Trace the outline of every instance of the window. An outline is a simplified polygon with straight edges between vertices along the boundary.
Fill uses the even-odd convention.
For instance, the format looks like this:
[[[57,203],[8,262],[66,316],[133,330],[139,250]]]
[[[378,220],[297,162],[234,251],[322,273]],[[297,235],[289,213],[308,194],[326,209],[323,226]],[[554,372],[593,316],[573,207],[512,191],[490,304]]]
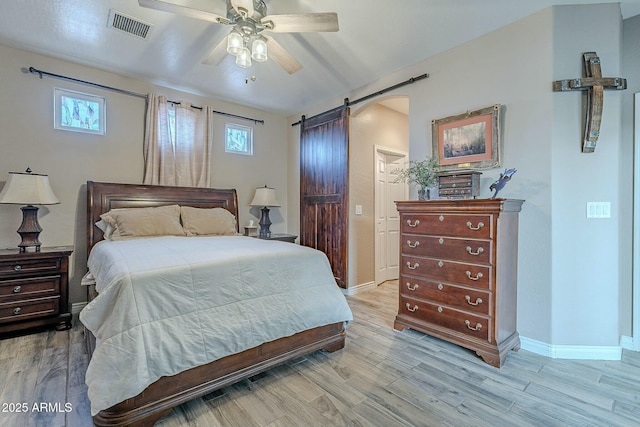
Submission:
[[[226,123],[225,128],[225,151],[227,152],[248,155],[253,155],[253,130],[251,127],[230,123]]]

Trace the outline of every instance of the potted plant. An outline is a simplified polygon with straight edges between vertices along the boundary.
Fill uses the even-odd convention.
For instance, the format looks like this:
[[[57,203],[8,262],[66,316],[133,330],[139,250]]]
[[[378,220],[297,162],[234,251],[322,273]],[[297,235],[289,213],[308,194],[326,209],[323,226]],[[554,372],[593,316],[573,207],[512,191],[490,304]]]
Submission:
[[[418,188],[418,200],[428,200],[430,197],[430,188],[434,186],[437,182],[438,162],[437,158],[433,157],[419,161],[413,160],[409,161],[407,169],[398,169],[394,171],[397,175],[395,182],[402,182],[411,184],[415,184]]]

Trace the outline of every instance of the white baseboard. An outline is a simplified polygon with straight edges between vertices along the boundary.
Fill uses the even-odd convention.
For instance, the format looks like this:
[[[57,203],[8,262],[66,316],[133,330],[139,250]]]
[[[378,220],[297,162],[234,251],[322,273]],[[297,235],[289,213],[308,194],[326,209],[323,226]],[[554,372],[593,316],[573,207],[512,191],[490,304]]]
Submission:
[[[375,288],[376,286],[375,282],[370,282],[361,284],[345,289],[341,289],[344,295],[347,296],[354,295],[358,293],[370,290]]]
[[[622,346],[591,346],[569,345],[553,345],[524,337],[520,337],[521,347],[524,350],[551,358],[564,359],[591,360],[621,360],[622,350]]]
[[[79,314],[80,312],[87,304],[86,302],[82,302],[80,303],[74,303],[72,304],[71,313],[73,315]]]
[[[623,349],[637,351],[637,349],[635,345],[633,337],[625,336],[621,336],[620,343],[621,348]]]

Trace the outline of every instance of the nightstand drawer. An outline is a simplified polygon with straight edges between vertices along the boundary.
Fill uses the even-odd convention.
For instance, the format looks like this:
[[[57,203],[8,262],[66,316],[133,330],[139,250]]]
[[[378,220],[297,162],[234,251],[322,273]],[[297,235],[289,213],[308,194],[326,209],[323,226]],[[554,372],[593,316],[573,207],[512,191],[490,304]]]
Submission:
[[[55,315],[59,312],[59,305],[60,299],[57,295],[52,297],[29,300],[4,304],[0,304],[0,324],[5,323],[26,320],[39,317]]]
[[[32,278],[28,278],[0,281],[0,303],[3,302],[27,299],[57,295],[60,293],[60,275]]]
[[[59,272],[60,266],[60,258],[49,258],[45,259],[25,259],[6,261],[0,262],[0,278],[9,277],[16,277],[24,275],[55,273]]]

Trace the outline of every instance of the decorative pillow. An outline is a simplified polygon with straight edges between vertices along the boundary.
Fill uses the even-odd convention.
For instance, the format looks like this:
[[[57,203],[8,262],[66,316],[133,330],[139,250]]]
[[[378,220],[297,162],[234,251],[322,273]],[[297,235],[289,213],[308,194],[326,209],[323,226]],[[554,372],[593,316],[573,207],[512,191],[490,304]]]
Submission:
[[[143,208],[136,208],[114,209],[102,215],[101,218],[114,229],[110,239],[115,240],[139,237],[162,236],[170,235],[185,236],[185,232],[180,223],[180,207],[177,205]]]
[[[181,206],[180,209],[182,224],[187,236],[210,235],[236,235],[236,219],[234,215],[224,208],[198,208]]]

